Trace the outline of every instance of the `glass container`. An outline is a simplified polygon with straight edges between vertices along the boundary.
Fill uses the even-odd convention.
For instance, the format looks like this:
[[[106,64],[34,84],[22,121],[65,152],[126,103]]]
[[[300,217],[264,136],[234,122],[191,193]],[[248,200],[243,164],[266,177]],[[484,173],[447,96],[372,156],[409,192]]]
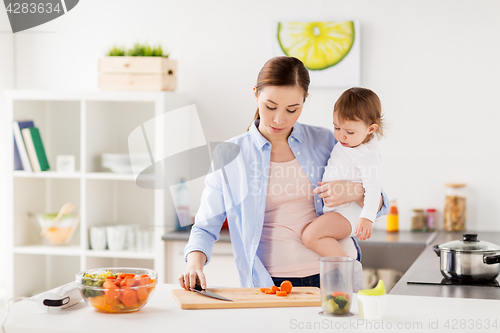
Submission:
[[[437,216],[436,209],[432,208],[428,208],[430,209],[427,209],[426,219],[426,223],[427,231],[435,231],[436,229],[437,220],[436,222]]]
[[[397,205],[395,200],[391,201],[390,202],[390,207],[389,212],[387,216],[387,220],[386,227],[387,232],[398,232],[399,228],[399,221]]]
[[[354,263],[354,259],[347,257],[322,257],[320,260],[320,278],[321,302],[323,310],[322,314],[326,315],[341,316],[349,316],[353,314],[350,312],[353,289]]]
[[[426,217],[423,209],[413,209],[413,214],[411,222],[411,231],[426,231]]]
[[[446,193],[444,215],[444,230],[451,232],[464,231],[466,227],[466,199],[465,188],[466,184],[445,184],[446,188],[447,188]]]

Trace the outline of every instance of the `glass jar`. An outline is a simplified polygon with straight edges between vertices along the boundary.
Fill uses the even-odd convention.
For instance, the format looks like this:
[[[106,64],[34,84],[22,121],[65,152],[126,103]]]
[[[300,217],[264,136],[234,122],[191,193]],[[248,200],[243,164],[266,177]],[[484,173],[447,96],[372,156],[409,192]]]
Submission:
[[[436,221],[436,209],[432,208],[428,208],[430,209],[427,209],[426,223],[427,231],[435,231],[437,222]]]
[[[411,227],[411,231],[425,231],[426,229],[426,217],[423,209],[413,209],[414,214],[413,214],[412,218]]]
[[[399,222],[397,205],[395,200],[391,201],[390,202],[390,209],[388,214],[387,215],[387,219],[386,228],[387,232],[398,232],[399,228]]]
[[[444,218],[444,230],[452,232],[463,231],[465,230],[466,216],[466,201],[465,188],[466,184],[444,184],[447,188],[445,201]]]

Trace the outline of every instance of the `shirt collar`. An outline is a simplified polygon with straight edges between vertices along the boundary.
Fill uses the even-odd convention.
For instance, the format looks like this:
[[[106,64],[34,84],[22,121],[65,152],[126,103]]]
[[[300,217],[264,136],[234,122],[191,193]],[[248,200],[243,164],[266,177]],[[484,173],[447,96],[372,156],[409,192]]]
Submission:
[[[265,145],[269,143],[270,144],[268,140],[259,132],[258,128],[257,128],[260,122],[260,119],[256,119],[252,124],[250,127],[249,132],[251,138],[257,148],[262,149]]]
[[[266,144],[271,143],[259,132],[258,127],[261,119],[256,119],[250,127],[249,132],[252,140],[258,149],[262,149]],[[293,127],[292,132],[290,136],[300,143],[302,143],[302,126],[300,123],[296,122]]]
[[[291,133],[290,137],[292,137],[300,143],[304,142],[303,141],[302,136],[302,126],[300,123],[296,122],[293,127],[292,133]]]

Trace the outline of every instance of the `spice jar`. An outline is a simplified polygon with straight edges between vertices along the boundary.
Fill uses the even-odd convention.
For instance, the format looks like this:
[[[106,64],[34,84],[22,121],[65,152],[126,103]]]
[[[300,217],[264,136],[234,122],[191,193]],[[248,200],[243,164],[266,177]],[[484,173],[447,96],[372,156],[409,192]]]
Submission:
[[[466,184],[444,184],[447,188],[445,201],[444,218],[444,230],[453,232],[457,231],[461,231],[465,230],[466,216],[466,201],[465,188]]]
[[[411,227],[411,231],[425,231],[426,229],[426,217],[423,209],[413,209],[414,214],[413,214],[412,218]]]
[[[428,208],[430,209],[427,209],[426,223],[427,231],[432,231],[436,230],[436,209],[432,208]]]

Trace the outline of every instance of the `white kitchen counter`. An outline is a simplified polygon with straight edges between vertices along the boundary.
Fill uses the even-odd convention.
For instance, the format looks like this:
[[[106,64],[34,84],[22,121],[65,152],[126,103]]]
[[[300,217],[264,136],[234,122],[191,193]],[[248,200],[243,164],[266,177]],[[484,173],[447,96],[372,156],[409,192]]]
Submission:
[[[372,331],[384,332],[388,330],[411,332],[441,331],[466,332],[477,331],[496,332],[500,331],[500,319],[497,319],[500,300],[470,299],[392,295],[387,295],[387,306],[385,320],[378,322],[367,322],[360,318],[357,305],[357,295],[354,293],[352,310],[354,317],[328,317],[319,315],[320,307],[236,309],[182,310],[171,296],[172,289],[181,287],[173,284],[158,285],[150,302],[139,312],[127,314],[105,314],[97,312],[83,302],[68,309],[44,312],[33,302],[24,301],[14,304],[5,327],[5,333],[26,332],[48,333],[67,332],[144,332],[148,331],[161,332],[221,332],[264,332],[331,331],[336,330],[361,332]],[[0,310],[0,321],[4,318],[5,308]]]

